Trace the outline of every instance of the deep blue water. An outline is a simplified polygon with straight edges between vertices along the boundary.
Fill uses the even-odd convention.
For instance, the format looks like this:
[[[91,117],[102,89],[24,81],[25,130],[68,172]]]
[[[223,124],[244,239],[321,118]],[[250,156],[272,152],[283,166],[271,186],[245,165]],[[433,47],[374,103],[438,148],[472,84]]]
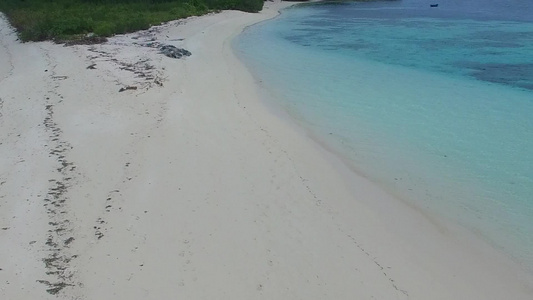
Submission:
[[[235,42],[236,50],[276,103],[285,109],[298,122],[350,161],[354,168],[399,197],[427,211],[461,223],[533,270],[533,5],[526,1],[459,0],[437,1],[404,0],[363,3],[319,3],[289,8],[278,18],[248,28]],[[432,3],[439,3],[439,8],[429,8]]]

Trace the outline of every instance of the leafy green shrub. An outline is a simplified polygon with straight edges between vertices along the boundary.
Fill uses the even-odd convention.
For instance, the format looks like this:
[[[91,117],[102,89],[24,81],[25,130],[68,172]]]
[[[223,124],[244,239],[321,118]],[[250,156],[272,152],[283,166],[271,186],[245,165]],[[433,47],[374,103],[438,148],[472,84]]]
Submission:
[[[195,15],[201,15],[213,10],[234,9],[250,12],[259,12],[263,6],[263,0],[0,0],[0,11],[4,12],[13,26],[18,30],[20,38],[25,41],[31,40],[36,41],[58,38],[64,39],[77,38],[81,35],[92,32],[100,36],[109,36],[116,33],[126,33],[148,28],[152,25],[157,25],[163,22]]]
[[[263,6],[264,2],[263,0],[206,0],[209,6],[218,9],[223,9],[221,10],[228,9],[241,10],[247,12],[257,12],[261,10]]]
[[[151,26],[143,14],[138,14],[136,15],[131,15],[127,17],[123,17],[118,19],[115,23],[116,25],[115,30],[116,28],[116,33],[122,34],[124,33],[147,29]]]
[[[55,20],[47,19],[45,25],[50,28],[50,36],[65,36],[78,34],[91,32],[93,27],[92,24],[85,19],[80,18],[76,18],[71,16],[71,17],[60,19]]]
[[[115,24],[110,22],[104,21],[97,23],[94,28],[94,33],[99,36],[107,37],[113,35],[116,31],[115,27],[116,28]]]

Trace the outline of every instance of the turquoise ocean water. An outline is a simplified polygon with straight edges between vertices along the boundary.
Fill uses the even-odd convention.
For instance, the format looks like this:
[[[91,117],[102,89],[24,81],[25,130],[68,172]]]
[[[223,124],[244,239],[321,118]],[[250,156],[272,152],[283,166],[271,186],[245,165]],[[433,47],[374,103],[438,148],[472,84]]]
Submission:
[[[249,27],[234,43],[236,51],[277,104],[299,123],[347,159],[354,168],[392,193],[418,207],[459,223],[475,232],[496,247],[501,249],[533,271],[533,5],[526,0],[489,0],[437,1],[405,0],[364,3],[351,2],[306,4],[286,9],[278,18]],[[429,3],[440,3],[438,8],[430,8]]]

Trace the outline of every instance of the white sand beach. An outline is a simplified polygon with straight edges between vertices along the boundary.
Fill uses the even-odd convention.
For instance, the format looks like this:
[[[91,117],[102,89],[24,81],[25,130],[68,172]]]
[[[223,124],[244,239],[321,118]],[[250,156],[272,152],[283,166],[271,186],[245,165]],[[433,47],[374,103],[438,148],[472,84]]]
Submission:
[[[229,11],[172,22],[144,32],[113,37],[105,44],[66,46],[45,42],[21,44],[3,17],[0,21],[0,299],[369,299],[533,299],[533,276],[516,263],[468,231],[405,204],[355,172],[286,119],[267,108],[250,73],[234,54],[230,42],[247,26],[275,16],[288,3],[268,2],[260,14]],[[157,42],[188,49],[193,55],[179,59],[167,58],[148,44]]]

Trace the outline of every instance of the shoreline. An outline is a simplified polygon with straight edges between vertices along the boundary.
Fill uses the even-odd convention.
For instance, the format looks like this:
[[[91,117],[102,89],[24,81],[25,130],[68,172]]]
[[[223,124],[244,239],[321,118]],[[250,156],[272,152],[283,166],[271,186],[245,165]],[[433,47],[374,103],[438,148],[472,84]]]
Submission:
[[[401,191],[392,183],[385,180],[380,180],[379,175],[384,175],[389,178],[396,177],[387,172],[372,173],[376,169],[369,169],[372,165],[367,163],[364,169],[350,158],[350,151],[346,150],[342,148],[345,141],[341,142],[327,135],[329,131],[321,129],[314,131],[315,128],[307,128],[305,122],[301,120],[293,120],[288,112],[284,111],[276,97],[269,94],[269,88],[263,87],[257,78],[256,83],[259,87],[262,100],[269,111],[286,121],[289,125],[297,128],[301,134],[307,135],[324,151],[326,156],[331,156],[333,160],[339,160],[338,165],[342,165],[341,169],[347,169],[349,173],[353,173],[381,189],[385,191],[392,198],[396,199],[412,209],[417,211],[437,227],[456,227],[455,230],[462,231],[474,240],[481,240],[480,242],[507,257],[526,272],[531,274],[533,271],[531,264],[525,265],[523,264],[528,261],[518,255],[513,255],[524,249],[530,249],[521,244],[503,243],[501,239],[494,239],[494,235],[489,235],[490,231],[483,231],[476,228],[477,223],[470,223],[458,217],[454,218],[453,210],[446,211],[443,213],[437,209],[425,207],[420,207],[416,200],[424,195],[423,190],[428,187],[423,184],[419,184],[420,191],[412,192],[407,192],[407,188]],[[450,193],[437,194],[449,197]],[[497,223],[495,226],[489,228],[497,228]],[[373,205],[370,201],[368,205]],[[510,250],[511,246],[515,248]]]
[[[499,253],[453,227],[440,227],[352,171],[340,159],[317,144],[311,137],[267,109],[249,72],[232,50],[231,41],[247,26],[276,16],[279,9],[292,4],[266,2],[262,14],[252,14],[230,11],[173,22],[148,31],[114,37],[104,45],[64,47],[50,43],[21,44],[1,31],[0,38],[8,54],[12,70],[0,78],[2,170],[0,192],[2,206],[0,240],[5,245],[0,254],[9,260],[0,262],[0,282],[10,281],[0,291],[8,299],[56,299],[47,289],[61,287],[57,295],[71,299],[95,299],[99,298],[134,299],[166,298],[181,294],[183,298],[348,299],[357,298],[400,299],[529,299],[533,292],[530,277]],[[139,45],[153,39],[190,50],[193,56],[178,61],[166,58],[153,49]],[[118,92],[128,85],[138,89]]]
[[[343,149],[343,144],[347,141],[339,141],[327,134],[334,129],[317,128],[318,121],[310,117],[311,122],[309,124],[302,120],[303,118],[283,107],[286,102],[278,100],[284,98],[279,91],[271,91],[276,88],[272,83],[266,84],[262,82],[261,74],[252,68],[253,63],[247,64],[249,58],[240,60],[248,66],[258,88],[261,100],[269,111],[283,120],[290,126],[296,128],[300,134],[308,136],[332,162],[337,161],[338,169],[342,172],[353,173],[374,185],[404,205],[420,214],[435,226],[444,230],[450,227],[464,235],[469,237],[464,240],[471,239],[493,249],[512,261],[528,274],[532,274],[533,270],[530,264],[524,265],[527,260],[515,254],[522,249],[529,249],[523,245],[510,250],[510,248],[518,244],[501,242],[502,240],[495,240],[493,235],[479,229],[458,217],[453,219],[453,213],[449,212],[443,213],[437,209],[430,209],[428,204],[425,208],[414,200],[424,197],[424,191],[428,187],[424,184],[419,184],[420,191],[414,192],[407,192],[407,188],[401,191],[395,187],[396,182],[380,180],[378,174],[391,178],[401,176],[391,176],[392,172],[382,172],[372,173],[376,170],[368,162],[364,169],[350,157],[350,150]],[[382,209],[384,204],[378,205],[369,200],[367,204],[377,209]],[[452,195],[448,192],[439,195],[447,196]],[[286,103],[292,103],[288,99]]]

